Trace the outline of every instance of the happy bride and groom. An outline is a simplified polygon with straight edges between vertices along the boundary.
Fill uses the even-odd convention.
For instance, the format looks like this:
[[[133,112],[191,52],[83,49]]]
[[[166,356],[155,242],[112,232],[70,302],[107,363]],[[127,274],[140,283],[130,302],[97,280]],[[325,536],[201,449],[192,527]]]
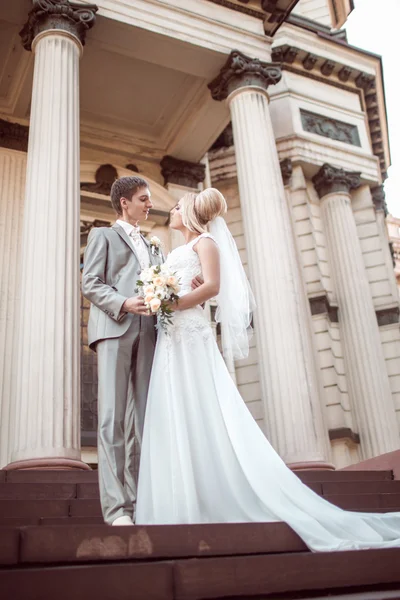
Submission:
[[[154,252],[140,232],[139,223],[146,220],[152,206],[150,190],[146,181],[138,177],[123,177],[113,183],[110,200],[119,218],[112,227],[91,229],[85,254],[82,287],[83,294],[92,303],[88,327],[89,346],[98,353],[98,463],[101,504],[105,522],[114,525],[285,521],[299,534],[312,551],[325,551],[400,546],[400,514],[351,513],[335,507],[306,487],[278,456],[250,414],[230,375],[213,334],[213,328],[201,305],[215,296],[217,303],[216,319],[221,323],[223,355],[231,360],[247,357],[254,300],[234,241],[222,216],[228,210],[224,197],[214,188],[184,195],[171,212],[170,226],[183,234],[186,243],[172,251],[165,261],[168,268],[177,274],[180,282],[179,299],[170,306],[173,311],[172,323],[156,332],[156,318],[149,314],[143,299],[135,292],[137,277],[143,268],[164,262],[163,252]],[[141,447],[139,478],[136,486],[134,471],[135,435]]]

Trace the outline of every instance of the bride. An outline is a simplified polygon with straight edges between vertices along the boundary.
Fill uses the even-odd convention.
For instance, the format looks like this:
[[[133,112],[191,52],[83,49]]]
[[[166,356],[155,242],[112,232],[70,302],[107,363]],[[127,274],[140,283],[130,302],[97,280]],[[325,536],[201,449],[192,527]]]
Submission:
[[[166,331],[160,329],[156,347],[146,412],[140,465],[136,514],[136,524],[169,524],[284,521],[300,536],[312,551],[329,551],[400,546],[400,513],[376,514],[347,512],[329,503],[309,489],[284,463],[271,446],[252,417],[241,397],[226,367],[215,340],[210,322],[200,305],[215,296],[218,304],[217,318],[222,328],[222,349],[225,356],[235,359],[247,356],[253,298],[233,239],[221,215],[227,211],[225,199],[217,189],[209,188],[198,194],[188,193],[179,202],[172,213],[170,226],[182,232],[187,243],[170,252],[166,262],[168,267],[177,272],[181,285],[180,298],[174,308],[173,322]],[[191,281],[201,273],[204,283],[192,292]]]

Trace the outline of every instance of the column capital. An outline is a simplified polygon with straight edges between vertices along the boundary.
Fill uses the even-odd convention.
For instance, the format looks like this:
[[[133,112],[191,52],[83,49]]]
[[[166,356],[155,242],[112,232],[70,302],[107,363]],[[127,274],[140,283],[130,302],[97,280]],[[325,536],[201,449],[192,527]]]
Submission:
[[[164,185],[170,183],[187,187],[197,188],[199,183],[203,182],[205,177],[205,165],[201,163],[194,163],[172,157],[172,156],[167,155],[160,161],[161,171],[164,178]]]
[[[32,43],[36,36],[40,33],[47,30],[58,30],[65,31],[73,35],[84,45],[87,31],[95,25],[96,14],[98,7],[94,4],[82,4],[65,0],[33,0],[33,7],[29,13],[27,21],[20,32],[23,46],[28,51],[32,51]]]
[[[242,87],[257,86],[266,90],[269,85],[274,85],[280,81],[282,73],[279,63],[269,63],[263,62],[256,58],[251,58],[238,51],[232,51],[220,73],[208,86],[211,92],[212,98],[218,101],[224,100],[235,90]]]
[[[335,167],[329,164],[325,163],[318,172],[312,179],[315,188],[320,198],[324,197],[325,195],[336,192],[344,192],[348,193],[352,190],[360,186],[360,172],[353,172],[345,171],[344,169]]]
[[[385,198],[385,192],[383,186],[384,185],[380,185],[375,187],[371,188],[371,192],[374,205],[376,210],[383,210],[386,216],[388,213],[387,206]]]

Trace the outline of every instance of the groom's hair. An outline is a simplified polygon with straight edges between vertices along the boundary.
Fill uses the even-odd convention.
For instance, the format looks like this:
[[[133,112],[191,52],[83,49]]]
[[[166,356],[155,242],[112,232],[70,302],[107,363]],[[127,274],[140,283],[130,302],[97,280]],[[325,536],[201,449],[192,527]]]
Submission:
[[[140,188],[149,188],[148,182],[142,178],[135,176],[125,176],[127,177],[122,177],[114,181],[111,188],[111,203],[118,215],[122,215],[121,201],[122,196],[130,201],[132,197]]]

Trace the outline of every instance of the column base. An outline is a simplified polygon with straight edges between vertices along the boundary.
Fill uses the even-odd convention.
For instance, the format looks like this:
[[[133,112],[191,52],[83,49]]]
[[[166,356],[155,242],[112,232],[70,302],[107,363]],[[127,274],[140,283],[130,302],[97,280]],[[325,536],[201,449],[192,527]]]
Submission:
[[[303,461],[305,462],[287,463],[287,467],[296,472],[300,471],[321,470],[334,470],[337,468],[331,463],[322,461],[318,462],[311,462]]]
[[[53,458],[37,458],[15,461],[10,463],[2,469],[6,470],[91,470],[91,467],[82,461],[66,458],[51,457]]]

